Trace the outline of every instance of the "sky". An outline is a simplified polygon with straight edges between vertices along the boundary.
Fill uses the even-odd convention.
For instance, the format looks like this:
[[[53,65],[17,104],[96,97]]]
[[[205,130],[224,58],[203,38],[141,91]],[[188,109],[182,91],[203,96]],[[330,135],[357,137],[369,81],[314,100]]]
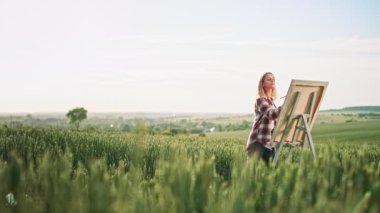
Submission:
[[[292,79],[328,81],[329,85],[320,109],[336,109],[349,106],[380,105],[380,1],[376,0],[321,0],[317,1],[301,0],[286,1],[260,0],[193,0],[189,1],[173,0],[150,1],[146,0],[62,0],[0,0],[0,113],[66,112],[75,107],[84,107],[90,112],[197,112],[220,113],[253,113],[259,78],[265,72],[271,72],[275,75],[279,97],[286,95]],[[282,98],[276,104],[281,104]]]

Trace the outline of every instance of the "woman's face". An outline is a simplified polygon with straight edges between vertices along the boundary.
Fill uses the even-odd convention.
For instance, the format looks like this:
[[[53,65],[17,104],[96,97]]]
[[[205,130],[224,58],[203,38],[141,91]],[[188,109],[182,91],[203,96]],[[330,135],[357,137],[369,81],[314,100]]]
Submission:
[[[270,89],[274,89],[275,87],[275,79],[273,75],[272,74],[268,74],[264,77],[263,82],[264,80],[263,85],[263,86],[266,91]]]

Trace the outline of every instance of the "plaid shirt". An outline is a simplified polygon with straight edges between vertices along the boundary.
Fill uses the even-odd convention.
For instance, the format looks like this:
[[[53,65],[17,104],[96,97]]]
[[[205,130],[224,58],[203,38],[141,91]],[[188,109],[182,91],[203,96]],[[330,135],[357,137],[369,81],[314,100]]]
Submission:
[[[259,142],[265,146],[271,139],[272,134],[275,126],[277,122],[276,119],[280,116],[281,107],[276,107],[272,100],[265,97],[261,97],[256,99],[255,108],[256,119],[253,123],[252,128],[247,141],[247,149],[250,144],[255,142]]]

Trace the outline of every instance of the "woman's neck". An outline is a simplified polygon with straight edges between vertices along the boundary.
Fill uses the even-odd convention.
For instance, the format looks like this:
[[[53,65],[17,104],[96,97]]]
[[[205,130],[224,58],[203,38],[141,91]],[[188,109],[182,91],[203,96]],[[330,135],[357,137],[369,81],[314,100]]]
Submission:
[[[265,94],[267,98],[271,98],[272,96],[272,90],[268,90],[264,92],[266,93]]]

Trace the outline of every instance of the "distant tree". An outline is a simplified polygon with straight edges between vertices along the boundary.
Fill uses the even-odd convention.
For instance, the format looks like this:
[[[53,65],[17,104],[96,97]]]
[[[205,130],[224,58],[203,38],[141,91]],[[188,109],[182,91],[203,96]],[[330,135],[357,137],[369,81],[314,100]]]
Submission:
[[[75,108],[69,111],[66,115],[70,120],[70,124],[72,124],[77,128],[75,129],[79,130],[79,126],[81,122],[82,121],[87,118],[87,110],[84,108],[82,107],[78,108],[80,107],[76,108]]]
[[[121,131],[127,132],[131,132],[131,128],[129,124],[125,123],[121,124],[121,128],[120,126]]]
[[[193,128],[195,129],[191,129],[190,132],[192,134],[199,134],[203,132],[203,130],[198,128]]]

